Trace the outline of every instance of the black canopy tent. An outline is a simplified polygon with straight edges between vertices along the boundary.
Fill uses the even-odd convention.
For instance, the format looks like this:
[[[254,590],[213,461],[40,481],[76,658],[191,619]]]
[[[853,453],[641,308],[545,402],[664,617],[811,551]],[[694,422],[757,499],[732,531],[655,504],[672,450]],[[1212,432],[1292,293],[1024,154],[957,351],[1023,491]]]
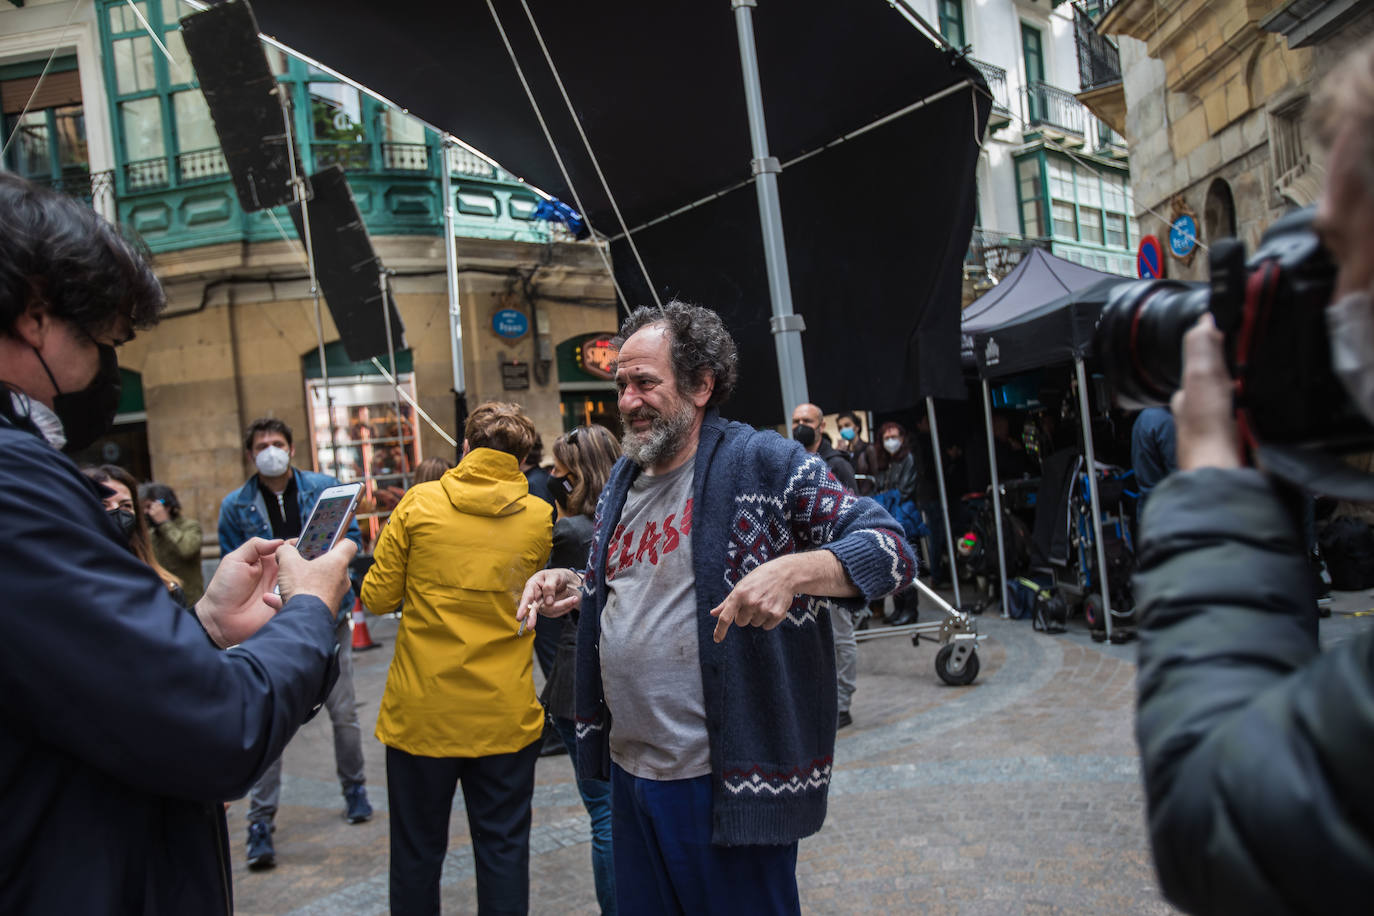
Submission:
[[[999,309],[1001,321],[989,309],[965,323],[964,335],[971,338],[971,346],[981,381],[997,539],[1003,616],[1008,615],[1005,546],[1003,542],[1001,504],[994,441],[989,380],[1052,365],[1072,363],[1075,369],[1099,574],[1098,578],[1108,639],[1112,632],[1112,618],[1096,471],[1096,463],[1091,430],[1085,360],[1091,353],[1094,333],[1101,310],[1113,290],[1130,279],[1094,271],[1075,274],[1082,286],[1048,301],[1035,302],[1031,291],[1043,292],[1046,285],[1026,286],[1027,294]]]
[[[741,373],[731,415],[757,423],[776,423],[781,392],[770,326],[760,207],[750,188],[752,154],[739,47],[730,4],[675,0],[653,3],[612,0],[594,9],[553,0],[417,0],[383,5],[326,3],[321,0],[255,0],[261,30],[458,137],[553,196],[577,205],[602,237],[612,240],[617,279],[628,307],[676,294],[719,310],[741,346]],[[974,216],[974,167],[991,100],[973,65],[924,36],[887,0],[765,0],[753,20],[770,152],[782,163],[778,183],[795,310],[807,323],[801,349],[812,368],[809,399],[832,408],[864,403],[880,410],[908,406],[923,396],[962,397],[957,341],[960,270]]]

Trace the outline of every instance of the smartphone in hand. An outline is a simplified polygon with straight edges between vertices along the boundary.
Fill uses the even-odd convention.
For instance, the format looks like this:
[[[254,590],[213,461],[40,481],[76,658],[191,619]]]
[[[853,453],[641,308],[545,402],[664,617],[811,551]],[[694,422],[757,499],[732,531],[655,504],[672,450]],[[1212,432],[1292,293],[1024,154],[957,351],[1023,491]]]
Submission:
[[[326,489],[320,495],[313,508],[296,543],[296,548],[304,559],[313,560],[326,553],[345,535],[362,488],[360,483],[352,483]]]

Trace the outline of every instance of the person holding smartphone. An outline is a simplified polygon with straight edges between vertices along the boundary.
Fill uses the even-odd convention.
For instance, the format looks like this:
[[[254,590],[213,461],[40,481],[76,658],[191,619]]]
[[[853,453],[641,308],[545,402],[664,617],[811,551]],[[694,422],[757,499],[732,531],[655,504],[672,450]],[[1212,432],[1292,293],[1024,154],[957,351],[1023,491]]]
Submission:
[[[6,825],[0,833],[0,912],[10,914],[92,913],[116,910],[165,913],[231,913],[233,905],[223,800],[243,793],[322,701],[334,678],[335,610],[347,589],[346,569],[355,547],[344,544],[312,563],[279,540],[251,539],[225,556],[190,619],[152,569],[132,553],[122,532],[107,516],[100,491],[59,448],[84,449],[111,427],[120,394],[117,347],[156,322],[165,299],[153,271],[114,226],[77,201],[0,171],[0,400],[0,529],[9,535],[0,558],[5,636],[0,642],[0,802]]]
[[[326,490],[341,485],[333,476],[293,468],[294,447],[291,427],[278,419],[267,417],[252,421],[245,434],[245,451],[257,470],[243,486],[224,497],[217,525],[221,551],[226,554],[253,537],[290,539],[299,538],[315,504]],[[373,812],[365,788],[364,762],[352,672],[352,645],[348,616],[355,597],[351,588],[340,600],[336,622],[339,650],[339,678],[325,702],[333,725],[336,766],[345,803],[343,815],[351,825],[369,820]],[[280,799],[281,763],[279,758],[272,762],[252,789],[248,814],[247,863],[252,870],[275,866],[274,821]],[[346,537],[356,545],[362,545],[357,520],[350,520]]]

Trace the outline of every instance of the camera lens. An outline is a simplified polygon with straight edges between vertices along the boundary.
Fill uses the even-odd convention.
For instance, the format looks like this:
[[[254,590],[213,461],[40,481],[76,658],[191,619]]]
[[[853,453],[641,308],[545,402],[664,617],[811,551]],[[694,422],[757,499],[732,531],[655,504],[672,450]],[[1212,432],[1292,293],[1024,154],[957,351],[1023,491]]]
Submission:
[[[1183,336],[1208,308],[1209,292],[1207,288],[1167,279],[1123,283],[1114,290],[1103,309],[1094,340],[1094,349],[1123,406],[1140,407],[1166,404],[1181,384]]]

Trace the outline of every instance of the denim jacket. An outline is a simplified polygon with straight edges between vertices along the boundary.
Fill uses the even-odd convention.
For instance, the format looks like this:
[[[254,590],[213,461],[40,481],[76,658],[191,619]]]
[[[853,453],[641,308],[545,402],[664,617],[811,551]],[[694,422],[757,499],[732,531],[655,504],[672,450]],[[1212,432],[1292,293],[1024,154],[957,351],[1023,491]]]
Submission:
[[[259,475],[253,474],[242,487],[227,494],[222,502],[218,522],[218,537],[221,555],[227,554],[255,536],[270,540],[273,536],[265,501],[259,487]],[[320,494],[326,489],[340,485],[339,481],[330,475],[293,468],[296,482],[299,518],[303,526]],[[350,521],[346,536],[361,548],[360,530],[355,519]],[[344,612],[351,609],[356,596],[350,587],[341,608]],[[341,624],[349,619],[341,612],[339,618]]]

